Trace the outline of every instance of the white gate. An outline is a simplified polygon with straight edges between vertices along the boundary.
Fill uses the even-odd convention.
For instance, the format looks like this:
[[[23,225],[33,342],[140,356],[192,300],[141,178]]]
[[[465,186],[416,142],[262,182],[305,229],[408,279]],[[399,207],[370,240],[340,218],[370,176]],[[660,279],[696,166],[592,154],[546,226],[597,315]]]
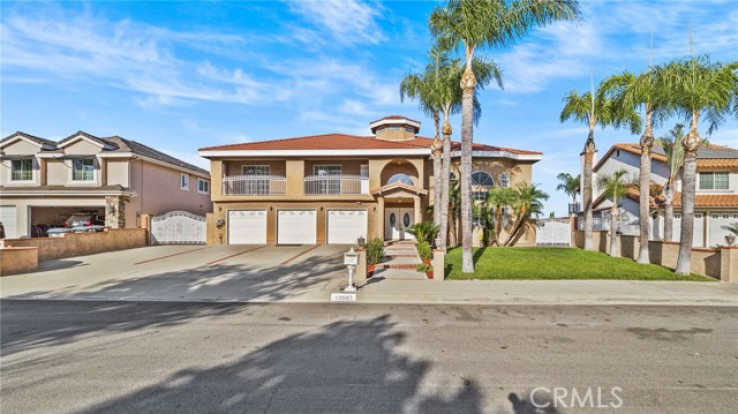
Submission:
[[[572,247],[572,229],[571,218],[550,218],[548,219],[541,219],[537,220],[536,233],[536,245],[541,246],[559,246]]]
[[[183,211],[173,211],[160,216],[154,216],[151,220],[151,244],[204,244],[206,241],[206,218]]]

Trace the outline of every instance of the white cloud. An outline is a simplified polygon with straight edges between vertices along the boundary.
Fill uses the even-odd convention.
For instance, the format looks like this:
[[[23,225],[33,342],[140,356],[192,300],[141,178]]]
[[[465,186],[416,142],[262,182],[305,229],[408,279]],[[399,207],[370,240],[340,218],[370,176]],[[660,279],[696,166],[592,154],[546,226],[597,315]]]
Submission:
[[[381,4],[370,5],[359,0],[326,0],[320,1],[308,0],[306,1],[292,1],[288,3],[291,11],[300,16],[306,21],[318,27],[342,44],[350,44],[365,43],[374,44],[384,41],[386,37],[375,20],[381,14]],[[314,35],[303,28],[295,32],[300,36],[307,39],[315,39]]]

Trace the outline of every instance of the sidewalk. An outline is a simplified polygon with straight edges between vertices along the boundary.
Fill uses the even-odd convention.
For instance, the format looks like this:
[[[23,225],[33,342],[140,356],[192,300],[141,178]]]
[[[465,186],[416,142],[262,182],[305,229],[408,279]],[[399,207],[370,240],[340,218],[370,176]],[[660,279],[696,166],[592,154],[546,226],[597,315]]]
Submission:
[[[719,282],[631,281],[613,280],[466,280],[428,281],[422,282],[395,280],[382,280],[375,283],[369,283],[360,290],[356,301],[365,303],[466,304],[503,304],[554,305],[558,304],[575,305],[662,305],[685,306],[723,306],[738,307],[738,285]]]

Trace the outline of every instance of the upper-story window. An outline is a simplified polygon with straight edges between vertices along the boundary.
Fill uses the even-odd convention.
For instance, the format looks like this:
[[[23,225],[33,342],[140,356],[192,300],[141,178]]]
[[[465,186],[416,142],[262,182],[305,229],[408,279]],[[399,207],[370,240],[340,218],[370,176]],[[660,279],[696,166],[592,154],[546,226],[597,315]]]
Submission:
[[[319,176],[328,175],[341,175],[341,166],[333,165],[315,165],[314,168],[314,174]]]
[[[505,172],[501,174],[500,179],[500,185],[503,187],[509,187],[510,185],[509,178],[509,174],[506,172]]]
[[[209,184],[208,180],[198,179],[197,184],[199,194],[200,193],[206,194],[209,193]]]
[[[388,179],[387,184],[400,183],[412,186],[414,185],[414,182],[412,177],[406,174],[402,173],[398,173],[393,175]]]
[[[189,190],[189,175],[185,174],[181,174],[180,177],[180,189],[185,190]]]
[[[242,175],[270,175],[270,166],[266,165],[248,165],[246,166],[242,166]]]
[[[95,161],[94,157],[85,157],[72,160],[72,181],[95,181]]]
[[[472,173],[472,199],[479,201],[484,201],[487,197],[487,193],[490,188],[494,187],[494,181],[491,176],[487,173],[482,171],[476,171]]]
[[[699,172],[699,188],[702,190],[725,190],[729,189],[729,172]]]
[[[11,161],[11,181],[33,181],[33,158],[27,158],[25,159],[19,159]]]

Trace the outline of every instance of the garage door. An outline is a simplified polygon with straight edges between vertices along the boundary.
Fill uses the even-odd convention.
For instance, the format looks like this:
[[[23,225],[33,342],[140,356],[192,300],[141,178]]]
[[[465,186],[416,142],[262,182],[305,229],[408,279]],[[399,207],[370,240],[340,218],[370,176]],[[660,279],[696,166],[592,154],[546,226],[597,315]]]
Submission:
[[[0,222],[2,222],[5,230],[6,238],[17,238],[17,225],[16,206],[0,206]]]
[[[367,238],[368,216],[367,211],[353,210],[330,210],[327,217],[328,235],[327,239],[329,244],[356,244],[358,237]]]
[[[317,217],[316,211],[312,210],[278,210],[277,235],[277,244],[316,244],[316,239]]]
[[[228,211],[228,244],[266,244],[267,222],[267,214],[265,210],[242,210],[238,211]]]
[[[708,246],[721,245],[726,245],[725,236],[732,234],[728,231],[721,227],[728,226],[734,223],[738,223],[738,214],[724,213],[712,213],[709,220],[709,239]]]

